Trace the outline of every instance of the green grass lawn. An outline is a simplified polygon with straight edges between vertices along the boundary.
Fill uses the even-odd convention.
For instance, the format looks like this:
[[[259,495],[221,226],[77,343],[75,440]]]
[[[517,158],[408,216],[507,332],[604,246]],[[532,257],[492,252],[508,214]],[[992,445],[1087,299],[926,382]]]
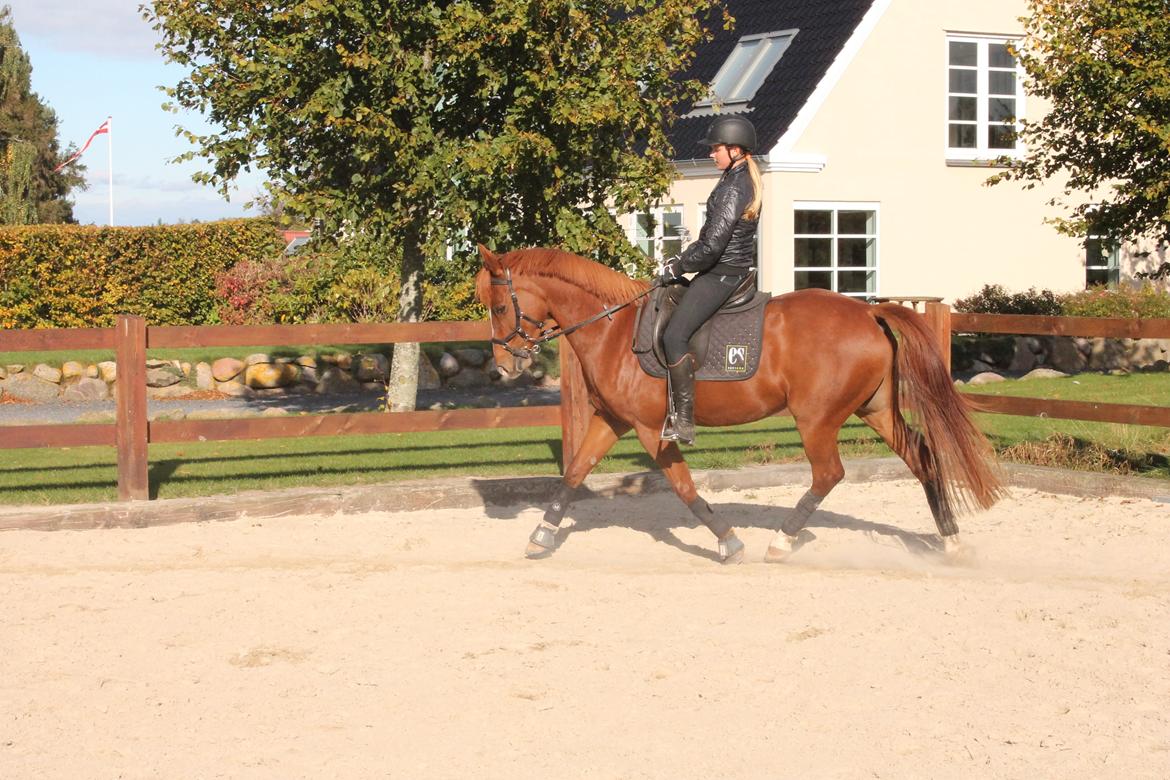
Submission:
[[[230,494],[245,490],[276,490],[296,487],[353,485],[444,476],[558,475],[561,444],[557,427],[509,429],[150,445],[150,495],[161,498]],[[1170,479],[1170,429],[980,414],[976,420],[1005,459],[1077,468],[1096,468]],[[17,505],[111,501],[116,499],[116,461],[113,447],[0,450],[0,504]],[[686,449],[687,462],[695,469],[731,469],[751,465],[803,460],[803,452],[791,418],[779,417],[728,429],[700,429],[697,446]],[[1067,399],[1170,405],[1170,374],[1144,374],[1121,377],[1082,375],[1070,379],[1011,381],[965,391]],[[853,417],[840,433],[844,457],[882,457],[891,453],[869,428]],[[633,435],[628,433],[599,465],[596,472],[626,472],[652,469],[653,465]]]

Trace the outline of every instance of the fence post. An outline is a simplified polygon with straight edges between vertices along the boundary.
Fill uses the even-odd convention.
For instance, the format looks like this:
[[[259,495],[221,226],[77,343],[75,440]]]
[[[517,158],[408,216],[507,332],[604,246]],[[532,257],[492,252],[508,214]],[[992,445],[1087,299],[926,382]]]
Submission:
[[[592,412],[579,361],[567,340],[562,338],[559,343],[562,441],[562,473],[567,469],[583,440]]]
[[[146,325],[144,317],[118,314],[116,326],[116,437],[118,472],[118,497],[121,501],[149,499],[148,464],[147,446],[148,434],[146,391]]]
[[[928,326],[935,336],[947,373],[951,374],[951,313],[949,305],[937,302],[925,302],[925,316]]]

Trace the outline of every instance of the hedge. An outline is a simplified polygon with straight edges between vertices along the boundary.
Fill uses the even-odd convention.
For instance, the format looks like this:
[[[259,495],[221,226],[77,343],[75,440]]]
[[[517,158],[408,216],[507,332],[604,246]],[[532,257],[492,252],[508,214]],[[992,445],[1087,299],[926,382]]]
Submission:
[[[53,225],[0,227],[0,328],[111,327],[118,313],[139,314],[155,325],[201,325],[213,320],[217,302],[215,277],[242,260],[258,260],[280,255],[283,245],[277,226],[268,219],[241,219],[204,223],[147,227],[112,227]]]

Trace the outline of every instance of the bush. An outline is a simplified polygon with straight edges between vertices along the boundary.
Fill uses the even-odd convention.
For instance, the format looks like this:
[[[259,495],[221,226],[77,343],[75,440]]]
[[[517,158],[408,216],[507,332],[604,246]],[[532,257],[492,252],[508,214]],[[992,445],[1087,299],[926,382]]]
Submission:
[[[1062,303],[1060,298],[1048,289],[1038,291],[1034,288],[1029,288],[1026,292],[1009,293],[1000,285],[986,285],[977,293],[969,297],[956,300],[953,307],[958,312],[973,313],[1035,315],[1053,316],[1062,314]]]
[[[1065,315],[1071,316],[1135,318],[1170,318],[1170,293],[1160,292],[1147,283],[1139,289],[1127,288],[1113,290],[1098,287],[1064,296],[1062,303]]]

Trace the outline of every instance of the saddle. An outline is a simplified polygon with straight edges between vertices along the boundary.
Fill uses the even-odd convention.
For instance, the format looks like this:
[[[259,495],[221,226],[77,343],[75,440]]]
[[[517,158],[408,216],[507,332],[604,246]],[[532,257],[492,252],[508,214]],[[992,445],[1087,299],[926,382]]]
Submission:
[[[751,378],[759,367],[765,306],[771,296],[755,289],[755,272],[745,277],[719,311],[699,328],[690,341],[690,348],[696,359],[696,380],[712,381],[733,381]],[[642,370],[654,377],[663,378],[667,375],[666,361],[661,342],[661,337],[666,325],[686,290],[682,283],[657,288],[638,312],[632,348],[639,360]]]

